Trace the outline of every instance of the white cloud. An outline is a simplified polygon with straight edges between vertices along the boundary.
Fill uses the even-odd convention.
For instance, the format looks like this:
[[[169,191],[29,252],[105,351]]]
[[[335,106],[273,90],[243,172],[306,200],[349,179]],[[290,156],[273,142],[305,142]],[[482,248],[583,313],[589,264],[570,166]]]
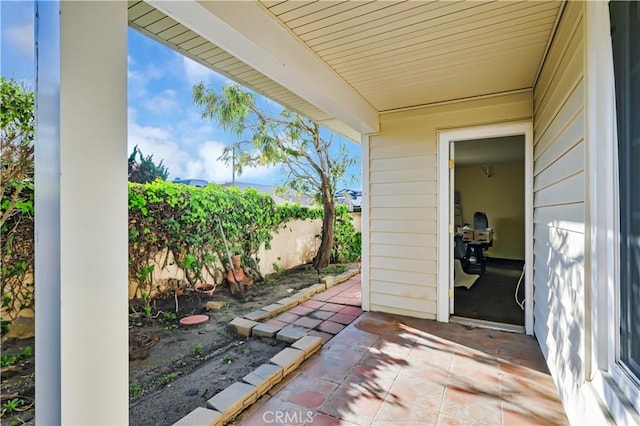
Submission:
[[[212,74],[213,72],[209,69],[185,56],[181,55],[183,64],[184,76],[189,85],[192,86],[203,81],[207,82]]]
[[[133,99],[145,98],[149,95],[148,85],[153,81],[162,79],[165,75],[165,70],[155,65],[151,64],[147,65],[144,69],[135,70],[131,68],[132,63],[129,63],[128,70],[128,89],[129,97]],[[133,64],[135,64],[135,59],[133,59]]]
[[[27,20],[27,21],[19,24],[7,27],[4,32],[7,38],[17,49],[21,53],[30,59],[34,57],[34,25],[33,20]]]
[[[232,81],[222,75],[183,55],[176,53],[176,57],[182,61],[182,76],[188,84],[190,88],[194,85],[203,81],[209,84],[215,83],[219,85],[230,83]]]
[[[197,160],[189,162],[187,171],[191,177],[201,177],[211,182],[222,183],[232,181],[232,166],[218,160],[220,157],[226,145],[220,142],[210,140],[201,144],[198,150],[198,156]],[[245,168],[241,177],[236,174],[236,179],[248,182],[261,182],[269,178],[273,179],[277,171],[272,167],[265,167],[261,166],[256,168]]]
[[[143,102],[144,107],[153,113],[159,115],[164,115],[168,113],[174,112],[179,107],[179,103],[176,97],[177,93],[173,90],[169,89],[163,91],[159,94],[148,99]]]
[[[162,160],[164,165],[168,168],[171,181],[177,177],[185,179],[204,179],[210,182],[223,183],[231,180],[232,176],[231,165],[227,165],[217,159],[222,155],[225,143],[209,140],[204,140],[193,135],[192,145],[196,147],[195,152],[188,151],[177,141],[170,127],[144,126],[137,123],[136,109],[130,108],[129,113],[128,136],[128,153],[132,151],[133,147],[137,145],[144,155],[153,155],[154,161],[158,162]],[[277,169],[269,167],[259,167],[245,170],[240,179],[247,182],[263,182],[267,179],[274,180],[277,176]]]

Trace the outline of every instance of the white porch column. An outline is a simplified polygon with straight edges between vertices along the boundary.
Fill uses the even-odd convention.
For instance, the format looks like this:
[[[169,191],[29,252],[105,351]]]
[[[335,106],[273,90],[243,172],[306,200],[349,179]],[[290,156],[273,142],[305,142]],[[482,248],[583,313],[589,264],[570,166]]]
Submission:
[[[127,2],[74,2],[42,1],[37,3],[36,38],[37,51],[36,174],[36,423],[41,424],[128,424],[128,418],[127,243]]]

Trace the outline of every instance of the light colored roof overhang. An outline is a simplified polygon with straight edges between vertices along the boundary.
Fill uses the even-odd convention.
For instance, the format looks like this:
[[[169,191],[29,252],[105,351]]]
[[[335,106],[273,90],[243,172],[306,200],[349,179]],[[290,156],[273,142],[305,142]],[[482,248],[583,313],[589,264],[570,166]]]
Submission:
[[[130,25],[212,69],[356,141],[360,135],[378,131],[378,113],[448,101],[528,89],[533,87],[561,13],[563,2],[549,1],[263,1],[177,1],[149,0],[145,2],[130,1],[129,16]]]

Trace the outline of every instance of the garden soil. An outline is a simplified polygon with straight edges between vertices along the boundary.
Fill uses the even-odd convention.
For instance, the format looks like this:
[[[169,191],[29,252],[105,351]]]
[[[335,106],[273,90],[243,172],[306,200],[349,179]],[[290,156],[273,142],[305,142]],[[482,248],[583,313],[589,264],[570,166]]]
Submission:
[[[232,319],[273,303],[295,292],[318,282],[317,272],[309,264],[267,277],[266,281],[257,283],[246,292],[244,299],[238,300],[232,296],[227,286],[219,286],[212,296],[202,296],[194,291],[187,291],[178,298],[178,314],[174,295],[155,299],[152,304],[150,318],[143,314],[143,301],[132,301],[131,307],[140,314],[130,315],[130,352],[140,342],[151,342],[147,358],[131,360],[129,364],[129,421],[131,425],[171,425],[197,407],[204,406],[209,398],[246,375],[268,360],[287,345],[282,342],[268,338],[241,338],[229,329],[229,323]],[[1,425],[34,424],[34,356],[22,356],[15,364],[22,370],[10,377],[2,377],[3,406],[12,397],[20,399],[20,405],[12,412],[3,409]],[[2,355],[25,353],[24,348],[35,345],[33,339],[5,342],[2,346]],[[181,326],[178,319],[195,314],[203,314],[209,317],[207,323],[191,326]],[[218,309],[207,310],[204,305],[212,301]]]

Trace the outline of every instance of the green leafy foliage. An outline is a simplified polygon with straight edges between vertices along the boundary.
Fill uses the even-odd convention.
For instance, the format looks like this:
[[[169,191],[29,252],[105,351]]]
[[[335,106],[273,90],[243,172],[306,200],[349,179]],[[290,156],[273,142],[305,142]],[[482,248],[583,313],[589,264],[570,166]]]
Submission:
[[[203,353],[203,348],[201,344],[196,344],[192,349],[191,354],[192,352],[192,356],[197,357],[201,356]]]
[[[147,184],[129,183],[129,278],[138,284],[137,295],[143,299],[143,314],[149,318],[152,314],[153,302],[151,297],[154,271],[172,262],[182,269],[191,284],[196,284],[205,270],[222,281],[224,274],[223,265],[227,263],[226,253],[221,233],[221,227],[233,252],[237,252],[243,256],[243,265],[258,270],[258,250],[263,244],[268,249],[274,234],[286,229],[288,221],[323,218],[323,208],[306,207],[295,204],[276,205],[270,196],[251,189],[243,190],[212,185],[205,188],[200,188],[157,180]],[[3,241],[2,283],[3,289],[2,305],[6,308],[10,306],[28,307],[33,304],[33,283],[29,278],[33,268],[33,234],[32,209],[28,209],[13,217],[30,224],[25,234],[11,234],[13,245]],[[359,251],[359,241],[345,207],[337,206],[336,226],[339,231],[334,250],[336,259],[348,261]],[[155,263],[161,253],[168,253],[163,262]],[[6,277],[13,277],[14,287],[8,287]],[[2,316],[3,332],[9,317]],[[19,237],[23,243],[16,245],[15,240]],[[166,322],[174,319],[165,315]],[[32,188],[25,191],[32,196]]]
[[[178,373],[173,372],[175,373],[170,373],[166,374],[159,379],[159,384],[160,386],[164,386],[178,379]]]
[[[142,386],[138,384],[133,384],[129,386],[129,394],[132,399],[134,399],[141,395],[142,390]]]
[[[168,176],[168,169],[163,164],[163,159],[157,165],[153,160],[153,155],[144,156],[143,154],[136,145],[128,159],[128,178],[130,182],[145,183],[150,182],[157,179],[166,180]]]
[[[0,174],[0,250],[1,254],[0,265],[0,276],[3,312],[2,329],[4,334],[6,322],[12,320],[22,310],[33,306],[33,270],[34,248],[33,242],[34,216],[34,94],[14,81],[0,78],[0,143],[1,151]]]
[[[335,236],[332,250],[331,259],[331,263],[343,263],[354,262],[361,254],[361,249],[362,243],[361,232],[357,232],[353,223],[353,218],[349,215],[347,206],[341,204],[336,206]]]
[[[26,346],[21,352],[16,355],[2,355],[0,358],[0,367],[5,367],[13,365],[23,360],[24,359],[29,358],[33,356],[33,351],[31,346]]]
[[[322,215],[321,209],[289,205],[277,206],[269,195],[260,193],[253,189],[240,190],[235,187],[228,188],[213,184],[202,188],[157,180],[147,184],[129,183],[129,254],[130,278],[137,283],[140,294],[151,294],[153,262],[166,248],[168,254],[163,261],[161,267],[173,262],[184,271],[186,280],[193,286],[201,280],[204,271],[222,281],[225,272],[220,266],[228,263],[222,233],[224,233],[231,251],[243,255],[243,264],[258,274],[258,251],[263,243],[268,250],[274,233],[281,229],[283,224],[293,219],[312,219]]]
[[[18,410],[18,409],[22,404],[22,400],[19,398],[14,398],[9,400],[2,405],[2,411],[7,413],[11,413]]]

